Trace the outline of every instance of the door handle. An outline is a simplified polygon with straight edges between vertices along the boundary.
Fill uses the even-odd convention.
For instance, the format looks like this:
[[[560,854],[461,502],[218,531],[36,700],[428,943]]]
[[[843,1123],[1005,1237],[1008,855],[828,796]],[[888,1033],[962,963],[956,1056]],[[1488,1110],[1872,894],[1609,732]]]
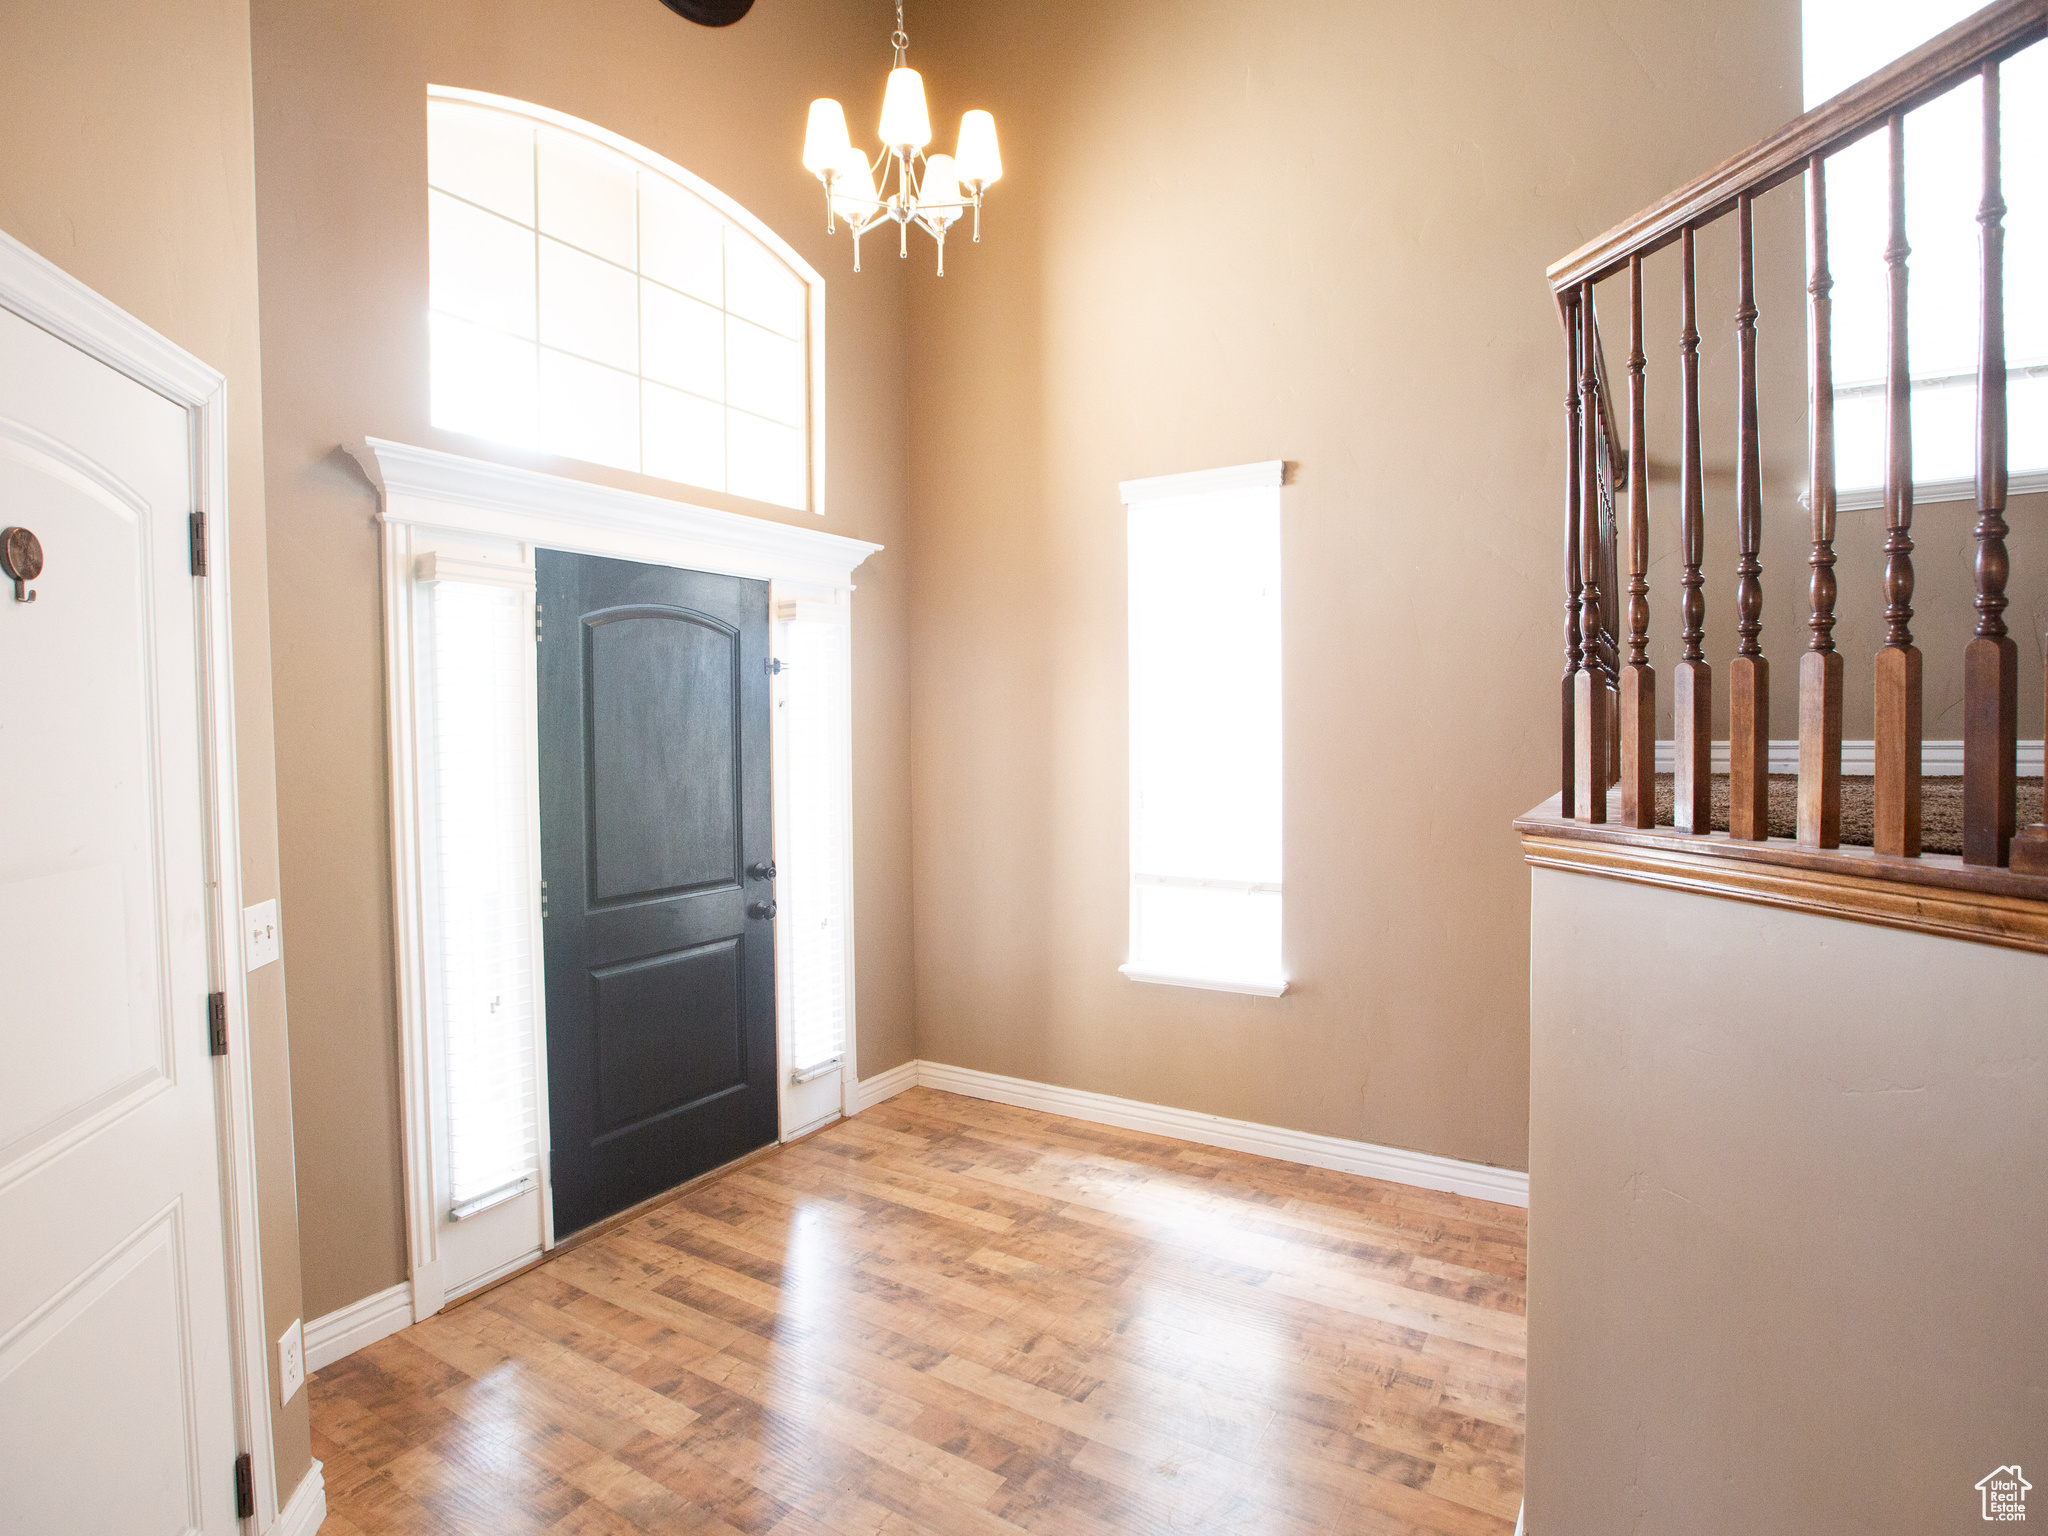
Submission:
[[[774,900],[749,902],[746,909],[747,916],[756,919],[771,920],[776,916],[777,906]]]
[[[773,881],[777,876],[777,869],[775,863],[771,861],[758,861],[749,865],[747,869],[747,874],[751,879]]]

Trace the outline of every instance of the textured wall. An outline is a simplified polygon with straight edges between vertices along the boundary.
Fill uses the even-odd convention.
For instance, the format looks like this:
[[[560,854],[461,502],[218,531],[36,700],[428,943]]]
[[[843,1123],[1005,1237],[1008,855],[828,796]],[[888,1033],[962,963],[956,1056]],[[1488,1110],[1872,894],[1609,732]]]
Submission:
[[[251,904],[278,895],[277,817],[274,779],[247,0],[111,0],[96,5],[15,3],[0,8],[6,40],[0,62],[0,227],[218,370],[227,378],[229,472],[227,525],[233,586],[235,699],[244,894]],[[249,976],[265,1321],[274,1339],[301,1313],[284,975],[297,956],[288,928],[284,961]],[[288,1498],[311,1463],[304,1395],[274,1418],[279,1497]]]
[[[1541,869],[1533,873],[1528,1521],[1535,1533],[1916,1533],[1979,1528],[1977,1480],[2003,1464],[2048,1465],[2048,1320],[2039,1304],[2048,1240],[2048,958]]]
[[[832,93],[859,107],[888,64],[884,14],[818,0],[775,0],[730,30],[690,26],[651,0],[483,4],[452,0],[259,0],[254,7],[255,103],[285,926],[294,959],[293,1071],[308,1311],[316,1316],[397,1282],[406,1274],[391,923],[380,609],[373,492],[337,445],[370,434],[696,500],[719,499],[630,474],[534,458],[428,426],[425,88],[429,82],[477,88],[543,104],[612,129],[677,161],[749,207],[828,277],[828,516],[748,507],[750,511],[890,545],[860,569],[855,607],[855,815],[860,1063],[871,1074],[912,1056],[902,463],[905,428],[904,270],[877,258],[856,278],[844,234],[827,243],[820,190],[796,162],[808,100]]]

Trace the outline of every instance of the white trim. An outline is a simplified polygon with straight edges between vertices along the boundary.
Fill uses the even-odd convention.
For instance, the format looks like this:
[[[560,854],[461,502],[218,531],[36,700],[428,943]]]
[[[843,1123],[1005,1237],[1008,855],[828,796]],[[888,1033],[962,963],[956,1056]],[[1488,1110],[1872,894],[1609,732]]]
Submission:
[[[432,1316],[448,1299],[439,1252],[440,1211],[436,1188],[428,962],[426,866],[414,595],[422,576],[484,572],[510,586],[530,581],[537,548],[557,549],[770,581],[770,601],[829,605],[848,617],[848,642],[842,649],[850,680],[852,570],[883,546],[808,528],[377,439],[346,445],[380,493],[388,760],[393,870],[393,913],[412,1318]],[[545,1068],[545,986],[537,974],[535,1021],[539,1083],[543,1244],[554,1245]],[[855,1078],[851,901],[847,931],[848,1051],[844,1085]],[[539,871],[537,764],[530,762],[532,866]],[[544,955],[537,881],[529,918],[536,968]],[[527,689],[528,741],[537,740],[537,700]],[[850,728],[844,772],[851,797]]]
[[[323,1464],[315,1459],[290,1499],[279,1512],[276,1522],[267,1529],[266,1536],[316,1536],[326,1516]]]
[[[311,1374],[416,1322],[410,1284],[400,1283],[304,1324],[306,1368]]]
[[[1146,969],[1126,964],[1119,967],[1120,973],[1134,982],[1169,985],[1266,997],[1280,997],[1288,990],[1289,982],[1285,978],[1269,981],[1241,979],[1196,977]]]
[[[1524,1208],[1528,1206],[1528,1173],[1371,1143],[1239,1120],[916,1059],[860,1084],[861,1109],[870,1108],[913,1085],[1246,1153]]]
[[[1959,739],[1929,739],[1922,743],[1922,774],[1927,777],[1954,777],[1963,773],[1963,742]],[[1848,776],[1873,776],[1875,771],[1875,742],[1867,738],[1843,741],[1841,771]],[[1799,766],[1799,741],[1795,739],[1774,739],[1769,742],[1768,771],[1775,774],[1796,774]],[[2043,742],[2037,739],[2017,742],[2017,773],[2022,777],[2040,776],[2043,771]],[[1729,771],[1729,743],[1724,739],[1710,742],[1710,772],[1723,775]],[[1667,738],[1656,742],[1656,772],[1674,772],[1674,743]]]
[[[1278,488],[1283,484],[1285,461],[1265,461],[1257,463],[1144,478],[1120,482],[1119,488],[1123,504],[1129,505],[1139,501],[1179,499],[1229,493],[1247,489]]]
[[[453,101],[481,106],[590,139],[689,189],[767,247],[805,284],[807,299],[807,393],[805,421],[809,467],[807,508],[792,508],[824,516],[826,441],[825,381],[826,281],[797,250],[752,212],[713,185],[663,155],[603,127],[541,105],[491,93],[429,83],[426,99]]]
[[[1952,503],[1975,503],[1977,498],[1976,480],[1972,477],[1915,483],[1914,502],[1916,507]],[[1884,487],[1878,486],[1837,490],[1836,504],[1838,512],[1878,510],[1884,506]],[[2048,491],[2048,469],[2034,469],[2010,473],[2008,487],[2008,497]],[[1802,492],[1799,498],[1802,508],[1810,508],[1810,492]]]
[[[849,1091],[848,1115],[857,1114],[918,1085],[920,1063],[913,1059],[870,1078],[854,1083]]]
[[[256,1165],[254,1100],[244,939],[232,632],[225,376],[5,233],[0,231],[0,305],[188,410],[193,428],[193,506],[208,518],[209,575],[198,579],[201,630],[198,638],[206,805],[204,837],[212,899],[209,909],[209,968],[214,986],[225,994],[229,1050],[217,1065],[223,1090],[217,1111],[231,1334],[235,1347],[237,1438],[251,1454],[259,1529],[278,1509],[269,1378],[270,1340],[264,1316]]]

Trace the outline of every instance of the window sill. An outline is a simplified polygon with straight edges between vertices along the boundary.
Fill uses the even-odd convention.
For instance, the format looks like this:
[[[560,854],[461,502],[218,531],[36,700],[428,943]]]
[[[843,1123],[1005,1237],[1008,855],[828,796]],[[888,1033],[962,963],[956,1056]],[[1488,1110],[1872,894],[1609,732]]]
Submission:
[[[1265,997],[1279,997],[1287,991],[1290,982],[1283,978],[1266,981],[1257,980],[1196,977],[1144,969],[1127,964],[1118,968],[1122,975],[1135,982],[1187,987]]]

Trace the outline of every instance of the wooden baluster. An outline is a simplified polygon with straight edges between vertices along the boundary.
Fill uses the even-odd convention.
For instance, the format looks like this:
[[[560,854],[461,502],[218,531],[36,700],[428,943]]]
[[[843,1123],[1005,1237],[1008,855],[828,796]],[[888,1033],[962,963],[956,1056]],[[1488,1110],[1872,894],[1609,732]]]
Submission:
[[[1831,364],[1831,276],[1828,263],[1824,156],[1816,154],[1808,161],[1807,176],[1809,218],[1811,383],[1809,496],[1812,527],[1810,596],[1812,640],[1800,667],[1799,762],[1797,836],[1801,844],[1832,849],[1840,844],[1843,662],[1832,637],[1837,589],[1834,547],[1837,507],[1833,436],[1834,422]]]
[[[1592,503],[1597,490],[1598,454],[1604,452],[1595,356],[1592,283],[1588,280],[1580,287],[1581,403],[1580,441],[1583,506],[1581,545],[1583,668],[1577,675],[1575,693],[1575,776],[1581,818],[1600,824],[1607,819],[1608,684],[1597,661],[1601,622],[1599,518]]]
[[[1999,867],[2007,863],[2014,831],[2017,721],[2017,649],[2004,620],[2009,562],[2006,547],[2007,449],[2006,364],[2003,327],[2003,219],[2006,209],[2001,196],[1999,75],[1996,61],[1982,65],[1983,127],[1983,192],[1978,217],[1981,230],[1980,340],[1978,394],[1976,605],[1980,621],[1964,656],[1964,863]]]
[[[1768,837],[1769,672],[1760,644],[1762,601],[1760,576],[1761,480],[1757,398],[1752,193],[1738,196],[1739,252],[1739,304],[1737,313],[1739,430],[1737,492],[1738,574],[1736,594],[1738,652],[1730,667],[1730,834],[1733,839],[1762,840]]]
[[[1681,596],[1682,656],[1674,671],[1674,824],[1680,832],[1707,834],[1711,827],[1712,672],[1703,654],[1705,608],[1702,576],[1704,525],[1696,315],[1695,232],[1689,225],[1682,233],[1681,434],[1681,483],[1680,538],[1684,565]]]
[[[1575,291],[1563,301],[1566,362],[1566,499],[1565,571],[1567,591],[1565,626],[1566,664],[1562,682],[1562,713],[1561,814],[1568,818],[1576,815],[1575,770],[1576,754],[1575,697],[1582,652],[1580,625],[1581,595],[1580,556],[1580,438],[1578,385],[1579,363],[1579,313]]]
[[[1649,558],[1645,408],[1645,360],[1642,331],[1642,256],[1637,254],[1630,257],[1629,443],[1628,562],[1629,660],[1619,679],[1620,775],[1623,822],[1638,829],[1655,827],[1655,674],[1647,658],[1649,615],[1646,574]]]
[[[1922,660],[1910,633],[1914,579],[1910,530],[1914,498],[1911,439],[1911,385],[1908,361],[1907,245],[1905,222],[1904,114],[1894,114],[1889,121],[1889,193],[1890,233],[1886,251],[1889,299],[1886,401],[1888,450],[1885,496],[1887,536],[1885,574],[1887,637],[1875,663],[1875,789],[1874,846],[1879,853],[1917,858],[1921,840]]]

